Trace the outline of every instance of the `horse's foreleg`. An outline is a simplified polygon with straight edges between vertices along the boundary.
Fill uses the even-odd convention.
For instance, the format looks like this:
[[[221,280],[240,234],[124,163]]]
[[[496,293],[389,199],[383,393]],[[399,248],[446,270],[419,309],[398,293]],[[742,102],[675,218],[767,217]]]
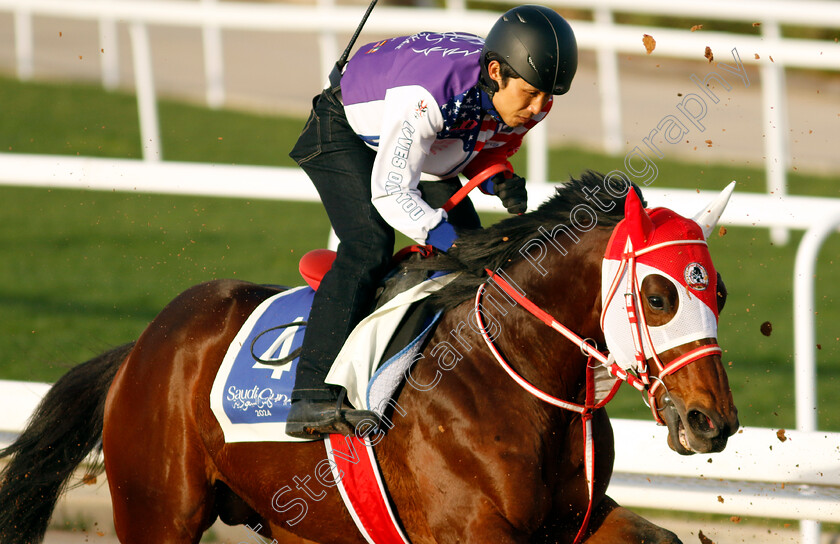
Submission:
[[[600,503],[595,511],[589,527],[589,537],[585,540],[585,544],[613,544],[617,542],[632,544],[681,544],[679,538],[674,534],[650,522],[629,510],[620,506],[609,497],[605,497]]]

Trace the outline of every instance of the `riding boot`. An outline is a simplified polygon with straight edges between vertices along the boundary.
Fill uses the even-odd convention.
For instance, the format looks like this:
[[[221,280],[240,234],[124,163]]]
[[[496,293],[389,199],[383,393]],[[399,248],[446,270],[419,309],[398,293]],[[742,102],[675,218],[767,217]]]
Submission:
[[[327,391],[331,398],[302,398],[293,400],[286,422],[286,434],[293,437],[307,439],[317,438],[321,435],[331,434],[354,435],[357,426],[366,421],[369,425],[364,434],[369,434],[379,427],[380,423],[379,417],[375,412],[353,408],[345,402],[346,392],[342,387],[339,394],[334,394],[332,389]]]

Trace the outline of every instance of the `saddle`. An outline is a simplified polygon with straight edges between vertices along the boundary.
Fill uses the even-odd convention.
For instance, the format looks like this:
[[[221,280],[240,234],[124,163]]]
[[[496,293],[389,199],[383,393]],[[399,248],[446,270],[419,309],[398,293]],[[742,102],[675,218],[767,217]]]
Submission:
[[[431,253],[425,246],[414,245],[403,248],[393,256],[394,267],[376,293],[374,311],[380,308],[399,294],[421,283],[430,277],[426,271],[408,269],[400,266],[401,262],[430,257]],[[398,326],[382,357],[381,361],[387,361],[412,341],[428,324],[435,312],[426,298],[423,298],[412,305]],[[316,249],[308,252],[299,260],[299,271],[302,277],[313,290],[317,291],[324,276],[330,269],[336,257],[336,252],[328,249]]]

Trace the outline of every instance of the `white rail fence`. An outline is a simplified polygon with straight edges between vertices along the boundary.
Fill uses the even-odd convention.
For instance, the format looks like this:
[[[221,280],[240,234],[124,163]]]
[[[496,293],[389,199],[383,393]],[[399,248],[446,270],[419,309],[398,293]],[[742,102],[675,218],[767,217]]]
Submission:
[[[213,196],[301,201],[318,201],[317,193],[302,171],[296,168],[218,165],[166,161],[154,162],[125,159],[101,159],[84,157],[0,154],[0,184],[170,194],[199,194]],[[823,241],[840,227],[840,199],[740,193],[736,190],[721,220],[722,224],[745,227],[798,229],[806,231],[796,255],[794,277],[794,308],[796,399],[796,429],[803,431],[817,431],[815,308],[815,267]],[[686,215],[693,215],[699,203],[711,201],[717,191],[699,191],[647,187],[644,192],[651,206],[664,205]],[[533,208],[548,197],[553,190],[552,184],[529,184],[529,205]],[[497,199],[482,194],[472,196],[478,210],[503,211]]]
[[[786,191],[786,174],[790,165],[785,68],[801,68],[840,71],[840,47],[825,41],[782,37],[781,24],[840,28],[840,3],[826,0],[794,1],[740,0],[710,0],[700,3],[660,0],[544,0],[553,7],[590,10],[594,21],[572,20],[580,49],[596,52],[605,151],[616,154],[624,152],[618,61],[618,53],[639,54],[642,34],[656,32],[658,56],[694,60],[707,45],[717,52],[736,49],[758,53],[740,57],[744,63],[759,64],[757,57],[774,59],[760,64],[767,192],[782,196]],[[224,102],[223,62],[220,29],[318,34],[322,74],[326,75],[338,54],[337,35],[353,32],[360,18],[361,7],[335,6],[333,0],[317,0],[316,6],[227,2],[215,0],[25,0],[0,0],[0,10],[15,14],[15,48],[18,76],[25,80],[33,75],[33,45],[32,17],[36,15],[98,21],[100,30],[102,72],[103,85],[111,89],[118,81],[116,21],[128,22],[144,156],[147,160],[160,160],[161,156],[155,89],[147,25],[160,25],[201,28],[202,32],[207,103],[217,107]],[[368,32],[392,35],[427,29],[468,31],[484,35],[499,13],[465,9],[465,0],[449,0],[446,9],[377,7],[366,26]],[[761,36],[713,32],[693,33],[682,30],[616,24],[615,13],[646,13],[664,16],[691,17],[760,24]],[[528,152],[529,179],[546,182],[546,126],[540,125],[530,134]],[[774,239],[785,241],[785,230],[776,229]]]

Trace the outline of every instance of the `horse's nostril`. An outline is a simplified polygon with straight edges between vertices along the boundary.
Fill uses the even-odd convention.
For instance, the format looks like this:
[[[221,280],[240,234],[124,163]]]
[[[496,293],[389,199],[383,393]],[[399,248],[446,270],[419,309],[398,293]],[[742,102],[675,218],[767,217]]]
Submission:
[[[688,422],[693,432],[699,435],[706,436],[713,436],[719,433],[713,420],[699,410],[690,410],[687,416]]]

